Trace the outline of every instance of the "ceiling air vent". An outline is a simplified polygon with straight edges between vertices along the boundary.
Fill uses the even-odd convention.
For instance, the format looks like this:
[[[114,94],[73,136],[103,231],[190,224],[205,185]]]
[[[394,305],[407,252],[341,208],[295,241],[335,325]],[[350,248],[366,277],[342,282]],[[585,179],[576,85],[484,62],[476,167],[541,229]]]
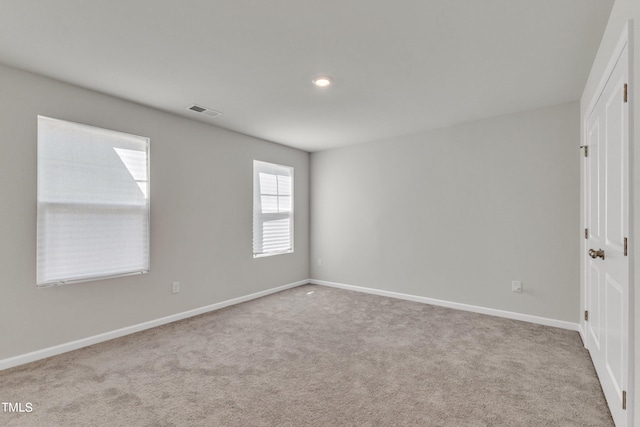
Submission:
[[[187,108],[194,112],[206,115],[212,117],[216,117],[223,114],[219,112],[209,108],[203,107],[199,105],[194,104]]]

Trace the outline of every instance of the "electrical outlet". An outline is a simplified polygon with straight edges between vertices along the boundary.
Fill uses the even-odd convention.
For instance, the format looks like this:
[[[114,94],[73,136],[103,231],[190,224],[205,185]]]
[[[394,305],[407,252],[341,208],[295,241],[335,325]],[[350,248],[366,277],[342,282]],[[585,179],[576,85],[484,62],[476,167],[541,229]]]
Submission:
[[[172,285],[172,293],[179,293],[180,291],[180,282],[173,282]]]
[[[323,262],[322,258],[318,258],[317,261],[317,267],[321,267],[323,266]]]
[[[512,292],[521,293],[522,291],[522,282],[520,281],[512,281]]]

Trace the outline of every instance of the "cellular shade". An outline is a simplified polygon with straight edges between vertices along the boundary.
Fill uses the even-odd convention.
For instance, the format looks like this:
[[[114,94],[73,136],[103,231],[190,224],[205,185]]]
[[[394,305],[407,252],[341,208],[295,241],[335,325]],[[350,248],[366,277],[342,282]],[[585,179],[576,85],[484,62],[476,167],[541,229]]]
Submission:
[[[120,132],[39,116],[38,122],[37,255],[37,286],[45,286],[147,272],[149,268],[149,139]]]

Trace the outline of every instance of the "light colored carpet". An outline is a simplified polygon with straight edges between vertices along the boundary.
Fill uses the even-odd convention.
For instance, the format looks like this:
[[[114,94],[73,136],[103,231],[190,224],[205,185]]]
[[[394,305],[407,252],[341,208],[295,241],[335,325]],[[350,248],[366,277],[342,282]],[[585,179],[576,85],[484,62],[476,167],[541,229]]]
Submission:
[[[23,366],[0,372],[0,402],[32,402],[32,413],[0,413],[0,426],[471,426],[591,426],[604,427],[613,425],[591,362],[576,332],[394,299],[318,286],[306,285],[263,298]]]

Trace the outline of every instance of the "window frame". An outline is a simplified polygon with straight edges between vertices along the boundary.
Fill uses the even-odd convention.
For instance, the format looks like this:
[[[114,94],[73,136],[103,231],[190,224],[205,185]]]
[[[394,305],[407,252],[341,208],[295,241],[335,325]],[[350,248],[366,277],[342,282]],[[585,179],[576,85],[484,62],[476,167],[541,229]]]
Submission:
[[[294,175],[295,171],[294,167],[253,159],[253,221],[252,246],[253,258],[259,258],[294,253],[294,222],[295,180]],[[277,172],[286,170],[288,174],[279,174],[285,176],[289,176],[291,181],[290,196],[290,209],[285,212],[261,212],[262,206],[262,197],[266,193],[262,193],[260,181],[260,173],[268,173],[278,176]],[[265,252],[256,252],[256,240],[258,236],[261,241],[263,237],[263,224],[268,221],[280,220],[278,219],[289,219],[289,248],[285,250],[281,250]],[[278,194],[266,194],[270,196],[283,197]]]
[[[37,139],[38,149],[37,180],[38,186],[36,199],[37,205],[37,250],[36,269],[37,273],[36,284],[37,288],[43,288],[68,284],[80,283],[148,273],[151,267],[151,249],[150,240],[151,236],[150,165],[150,138],[125,132],[44,116],[38,114],[38,134]],[[140,139],[145,145],[146,176],[144,181],[133,178],[136,183],[145,182],[145,205],[135,205],[123,203],[92,203],[73,201],[49,201],[41,199],[41,164],[42,160],[40,156],[41,144],[41,119],[68,124],[79,129],[97,130],[103,132],[107,132],[113,136],[120,134],[124,137]],[[146,249],[146,257],[145,268],[130,270],[123,269],[118,271],[71,276],[65,279],[45,280],[40,278],[40,233],[41,221],[45,221],[46,211],[68,209],[73,211],[73,207],[84,207],[86,212],[92,209],[99,212],[112,213],[116,211],[132,213],[146,211],[146,239],[141,240],[142,244]]]

